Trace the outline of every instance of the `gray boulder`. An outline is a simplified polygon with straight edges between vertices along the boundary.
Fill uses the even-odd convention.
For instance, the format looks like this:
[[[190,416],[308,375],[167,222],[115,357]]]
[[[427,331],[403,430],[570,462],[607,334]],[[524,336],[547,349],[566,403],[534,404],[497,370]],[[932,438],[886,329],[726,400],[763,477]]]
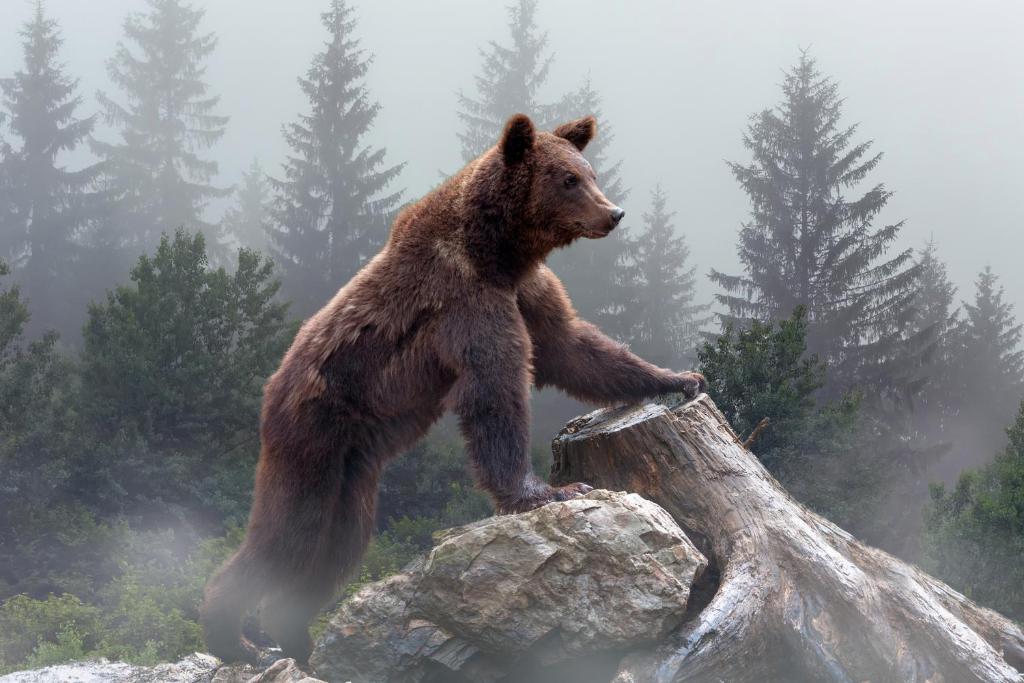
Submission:
[[[528,513],[496,517],[441,533],[433,551],[400,574],[365,588],[342,605],[319,642],[311,662],[318,675],[332,681],[416,683],[443,679],[455,672],[464,680],[487,682],[525,665],[548,667],[594,655],[652,645],[680,624],[685,613],[691,587],[708,563],[664,509],[636,495],[597,490],[577,499],[548,505]]]

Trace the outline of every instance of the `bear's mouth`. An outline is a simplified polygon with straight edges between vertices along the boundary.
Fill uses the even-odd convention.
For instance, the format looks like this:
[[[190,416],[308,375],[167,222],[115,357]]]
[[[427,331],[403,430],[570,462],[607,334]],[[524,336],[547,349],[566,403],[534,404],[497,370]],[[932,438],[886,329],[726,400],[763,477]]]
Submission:
[[[576,227],[579,235],[588,239],[599,239],[607,236],[611,232],[611,228],[603,230],[601,229],[589,228],[581,223],[576,223]]]

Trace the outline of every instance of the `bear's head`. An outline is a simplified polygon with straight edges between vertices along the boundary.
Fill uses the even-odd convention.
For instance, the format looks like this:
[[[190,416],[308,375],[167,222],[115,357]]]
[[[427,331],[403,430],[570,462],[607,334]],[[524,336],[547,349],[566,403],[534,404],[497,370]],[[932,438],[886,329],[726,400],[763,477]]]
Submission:
[[[598,186],[595,171],[581,153],[596,134],[596,121],[591,115],[562,125],[551,132],[537,131],[527,115],[517,114],[508,120],[498,144],[480,159],[471,185],[474,205],[481,209],[484,221],[491,235],[510,239],[532,256],[542,258],[553,249],[567,245],[580,237],[599,238],[608,235],[621,220],[625,212],[606,198]]]

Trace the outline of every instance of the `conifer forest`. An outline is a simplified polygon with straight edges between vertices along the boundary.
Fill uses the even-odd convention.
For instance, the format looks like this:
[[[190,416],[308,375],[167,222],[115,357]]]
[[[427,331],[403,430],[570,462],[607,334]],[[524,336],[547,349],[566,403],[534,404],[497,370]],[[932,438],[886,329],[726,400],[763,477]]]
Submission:
[[[920,567],[966,596],[1018,622],[1024,621],[1024,218],[1020,202],[1024,179],[1024,11],[1016,2],[819,4],[801,0],[733,4],[504,1],[500,3],[307,0],[292,3],[183,0],[0,0],[0,674],[95,656],[151,665],[204,649],[197,612],[207,578],[241,541],[252,496],[263,388],[299,328],[382,248],[397,214],[496,143],[508,117],[522,111],[542,130],[594,114],[599,132],[585,152],[604,194],[627,215],[604,240],[581,240],[547,259],[581,316],[656,366],[704,373],[711,398],[757,457],[794,498],[863,541]],[[456,422],[448,416],[383,473],[374,538],[356,576],[338,591],[337,600],[396,571],[433,543],[433,532],[494,514],[490,499],[476,488]],[[532,459],[537,473],[551,468],[551,440],[566,421],[592,409],[552,389],[532,390]]]

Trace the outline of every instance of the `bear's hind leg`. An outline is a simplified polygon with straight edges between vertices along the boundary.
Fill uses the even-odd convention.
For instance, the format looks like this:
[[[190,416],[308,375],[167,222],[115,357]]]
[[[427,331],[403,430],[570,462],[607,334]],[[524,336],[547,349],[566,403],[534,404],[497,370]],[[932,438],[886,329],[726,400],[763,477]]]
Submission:
[[[200,620],[208,650],[226,663],[241,661],[256,664],[258,660],[257,648],[241,635],[242,620],[246,612],[258,602],[264,588],[265,583],[252,560],[247,547],[243,547],[224,564],[209,581],[204,591],[204,600],[200,613]]]
[[[353,451],[345,457],[342,484],[335,504],[327,508],[331,510],[330,527],[320,535],[322,545],[309,549],[306,565],[302,573],[289,581],[289,585],[265,601],[261,614],[261,620],[266,631],[282,649],[282,654],[303,663],[307,662],[313,647],[308,627],[322,607],[330,601],[338,587],[358,565],[375,528],[379,476],[385,459]]]
[[[327,582],[315,581],[298,583],[283,591],[276,593],[265,601],[261,611],[261,621],[264,629],[282,650],[282,656],[292,658],[301,664],[307,664],[313,649],[313,644],[309,631],[309,626],[320,610],[332,598],[336,585],[334,581]]]

